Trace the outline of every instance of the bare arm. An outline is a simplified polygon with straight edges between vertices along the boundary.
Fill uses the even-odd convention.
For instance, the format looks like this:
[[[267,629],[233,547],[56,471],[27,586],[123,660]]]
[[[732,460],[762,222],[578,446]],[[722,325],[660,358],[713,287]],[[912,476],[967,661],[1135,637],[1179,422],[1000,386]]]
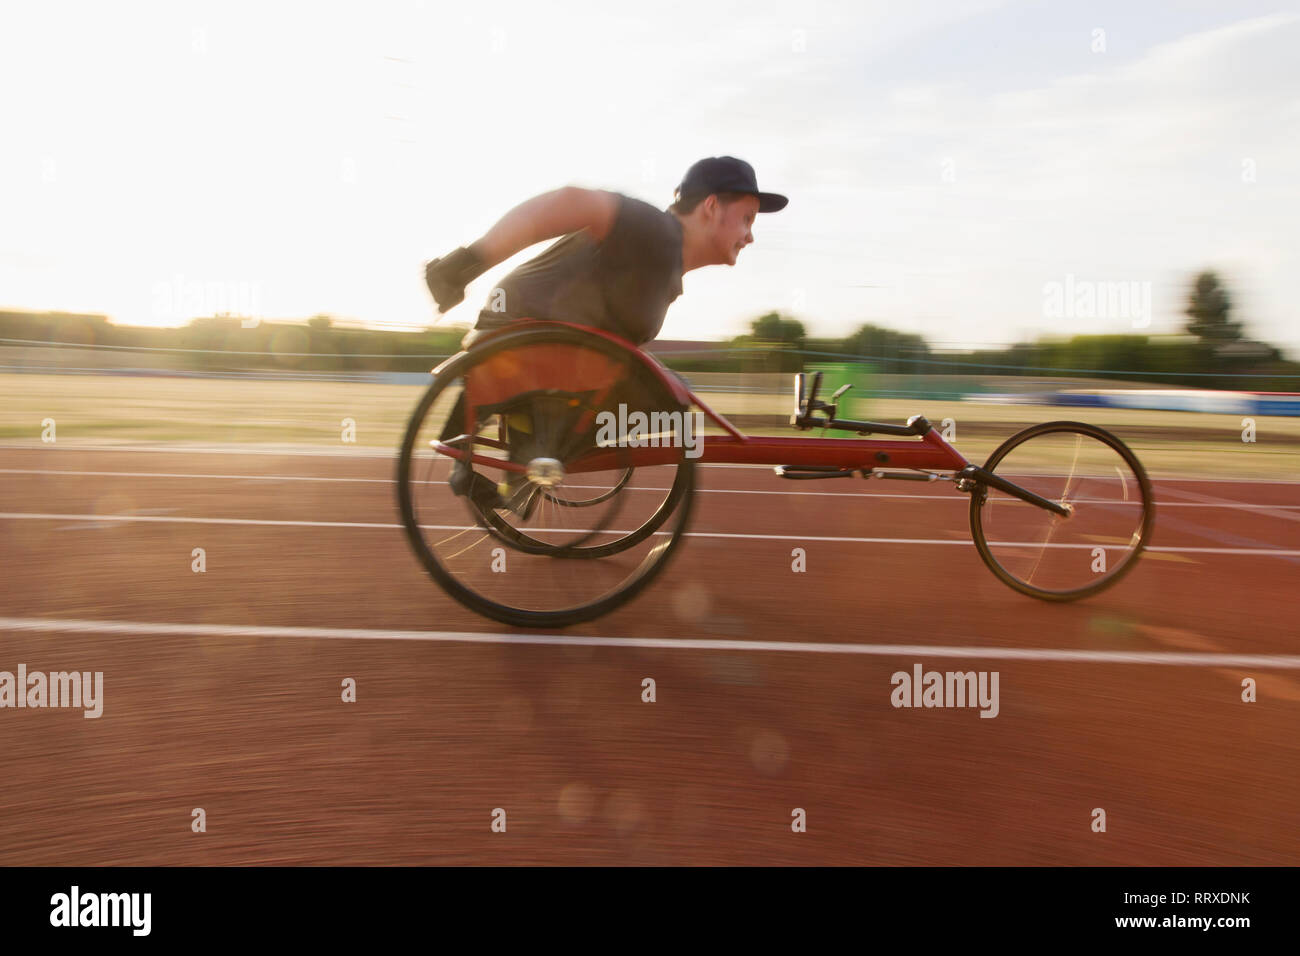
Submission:
[[[612,227],[618,208],[618,197],[612,192],[568,186],[536,196],[511,209],[481,238],[469,246],[488,269],[535,243],[585,229],[598,241],[603,240]]]

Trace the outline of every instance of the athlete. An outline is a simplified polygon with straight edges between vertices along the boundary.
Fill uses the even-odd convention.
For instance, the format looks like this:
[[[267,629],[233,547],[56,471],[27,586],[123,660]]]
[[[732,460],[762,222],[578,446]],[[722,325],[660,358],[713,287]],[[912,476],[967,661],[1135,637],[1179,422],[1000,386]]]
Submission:
[[[787,205],[787,196],[759,191],[752,165],[731,156],[705,158],[689,167],[666,211],[616,192],[566,187],[534,197],[509,211],[481,239],[426,264],[426,282],[441,314],[464,300],[465,286],[489,269],[535,243],[561,237],[538,256],[516,268],[499,282],[462,345],[468,349],[486,332],[525,318],[556,320],[608,330],[639,346],[657,337],[670,304],[680,295],[682,274],[709,265],[734,265],[741,250],[753,241],[752,228],[757,213],[777,212]],[[458,461],[450,482],[456,495],[468,494],[481,507],[510,508],[518,513],[526,506],[484,477]],[[459,402],[448,420],[447,434],[458,434],[464,409]]]

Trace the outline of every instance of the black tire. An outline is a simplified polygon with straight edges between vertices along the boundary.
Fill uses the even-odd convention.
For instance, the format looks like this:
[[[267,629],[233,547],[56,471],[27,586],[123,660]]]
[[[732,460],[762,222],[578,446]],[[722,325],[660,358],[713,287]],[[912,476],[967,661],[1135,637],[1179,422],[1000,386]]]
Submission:
[[[614,557],[619,564],[607,573],[627,576],[603,592],[554,609],[533,606],[512,595],[487,594],[472,575],[458,571],[455,559],[426,537],[421,526],[415,485],[434,486],[442,483],[416,479],[417,463],[436,459],[449,463],[450,458],[431,452],[420,460],[420,439],[438,431],[429,415],[440,399],[449,401],[466,375],[482,363],[505,352],[535,346],[560,345],[595,353],[618,365],[625,378],[651,397],[657,408],[683,410],[674,397],[634,353],[602,337],[565,327],[528,327],[503,334],[451,358],[436,369],[434,379],[410,418],[397,463],[397,495],[405,533],[417,557],[430,575],[448,594],[473,611],[503,623],[524,627],[561,627],[591,620],[612,611],[635,597],[662,571],[683,538],[693,505],[694,463],[680,446],[666,453],[671,460],[657,467],[672,471],[666,489],[653,489],[651,507],[658,502],[657,490],[667,492],[650,517],[613,541],[583,548],[591,533],[557,548],[519,529],[520,518],[511,512],[479,508],[463,497],[457,503],[477,526],[531,561],[556,562],[592,579],[594,587],[604,587],[600,569],[611,566],[564,558],[600,559]],[[614,472],[621,475],[612,493],[595,496],[619,506],[631,467]],[[665,540],[652,543],[643,559],[623,554],[658,532]],[[534,587],[534,594],[546,593],[546,588]],[[572,509],[585,515],[591,508]],[[444,499],[453,500],[449,488]],[[433,494],[427,486],[421,494]]]
[[[1093,452],[1115,468],[1117,478],[1104,477],[1112,486],[1123,489],[1123,499],[1071,502],[1075,509],[1070,518],[1060,519],[1049,512],[980,483],[971,492],[970,523],[973,540],[982,560],[999,579],[1016,591],[1045,601],[1064,602],[1088,597],[1114,585],[1131,571],[1151,537],[1155,514],[1154,495],[1147,473],[1133,452],[1116,436],[1098,427],[1066,420],[1030,426],[1008,439],[989,456],[984,470],[1028,488],[1031,483],[998,471],[1015,452],[1021,461],[1033,461],[1033,456],[1025,452],[1033,442],[1038,449],[1048,444],[1044,439],[1074,436],[1076,461],[1084,439],[1096,443],[1088,448],[1108,448],[1111,454]],[[1019,515],[1032,514],[1045,523],[1079,520],[1085,515],[1110,511],[1120,516],[1113,523],[1125,534],[1132,529],[1121,562],[1110,568],[1102,554],[1103,576],[1096,577],[1096,551],[1106,551],[1102,545],[1094,546],[1093,579],[1077,587],[1053,587],[1031,582],[1034,572],[1027,575],[1007,567],[1007,554],[1018,549],[1029,552],[1040,546],[1039,563],[1047,548],[1088,548],[1087,544],[1076,545],[1029,542],[990,542],[987,533],[988,518],[995,497]],[[1137,497],[1129,501],[1129,477]],[[1042,489],[1030,487],[1045,497],[1053,497]],[[1064,481],[1067,495],[1072,475]],[[1137,515],[1128,514],[1134,507],[1141,510]],[[1099,538],[1085,533],[1082,538]],[[1090,512],[1079,510],[1086,504]]]

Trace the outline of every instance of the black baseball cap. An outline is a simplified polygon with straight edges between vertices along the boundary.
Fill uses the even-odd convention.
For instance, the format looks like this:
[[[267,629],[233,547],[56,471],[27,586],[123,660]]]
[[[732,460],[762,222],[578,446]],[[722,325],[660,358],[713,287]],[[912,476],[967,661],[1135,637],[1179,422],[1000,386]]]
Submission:
[[[787,205],[789,199],[783,195],[758,191],[755,173],[751,165],[733,156],[703,158],[689,168],[676,192],[679,201],[725,192],[736,192],[756,195],[759,200],[759,212],[765,213],[779,211]]]

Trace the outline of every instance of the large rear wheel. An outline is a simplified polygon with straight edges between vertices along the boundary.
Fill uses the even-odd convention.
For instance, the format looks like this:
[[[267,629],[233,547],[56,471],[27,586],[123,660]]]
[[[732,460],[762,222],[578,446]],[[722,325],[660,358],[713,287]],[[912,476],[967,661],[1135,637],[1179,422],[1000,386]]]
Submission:
[[[423,566],[452,597],[478,613],[509,624],[528,627],[566,626],[603,615],[632,599],[660,572],[681,540],[690,515],[694,473],[680,430],[686,412],[636,353],[603,338],[572,329],[545,327],[506,332],[440,365],[408,424],[398,463],[398,498],[406,534]],[[643,437],[655,447],[628,447],[598,427],[604,414],[617,416],[619,402],[631,395],[659,411],[660,431]],[[501,499],[454,492],[453,478],[457,487],[497,488]]]

